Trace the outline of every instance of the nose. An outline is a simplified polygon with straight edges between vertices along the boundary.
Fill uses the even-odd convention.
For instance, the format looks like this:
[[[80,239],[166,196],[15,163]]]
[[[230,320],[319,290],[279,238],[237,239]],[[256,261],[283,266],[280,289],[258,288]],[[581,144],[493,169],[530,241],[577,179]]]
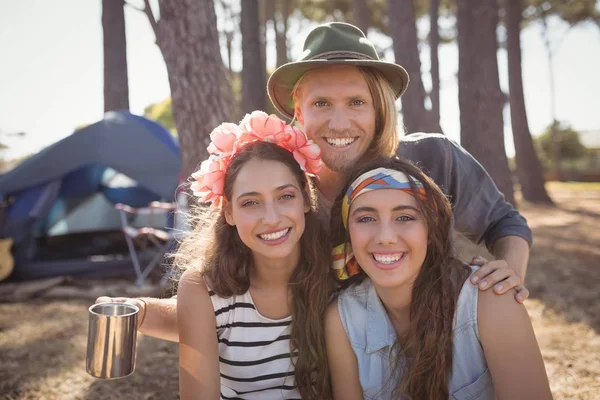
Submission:
[[[330,130],[335,131],[343,132],[351,127],[350,119],[344,110],[338,107],[332,110],[331,118],[330,118],[328,126]]]
[[[264,214],[262,220],[263,224],[269,227],[277,227],[281,221],[280,215],[277,209],[273,203],[268,203],[265,205]]]
[[[387,222],[383,222],[380,226],[380,230],[377,238],[379,244],[386,245],[393,244],[397,243],[398,238],[397,233],[392,224]]]

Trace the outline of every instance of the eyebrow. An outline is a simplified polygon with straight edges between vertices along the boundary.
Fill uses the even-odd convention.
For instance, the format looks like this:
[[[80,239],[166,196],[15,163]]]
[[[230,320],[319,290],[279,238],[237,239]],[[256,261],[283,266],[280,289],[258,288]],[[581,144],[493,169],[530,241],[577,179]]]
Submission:
[[[361,207],[357,207],[352,213],[352,215],[353,215],[359,212],[374,212],[378,211],[373,207],[365,206]],[[401,205],[394,207],[392,210],[393,212],[398,211],[405,210],[407,209],[412,210],[416,212],[420,212],[418,211],[420,210],[415,207],[408,205]]]
[[[237,198],[239,199],[243,197],[254,196],[259,196],[262,194],[261,193],[254,191],[252,192],[247,192],[240,194]],[[299,190],[295,185],[291,184],[285,184],[278,187],[273,190],[275,192],[283,190],[288,188],[291,187],[297,190]]]
[[[305,97],[311,101],[311,102],[320,101],[328,101],[331,99],[331,95],[323,94],[319,94],[315,95],[308,95]],[[351,101],[358,100],[367,101],[368,97],[368,94],[364,93],[359,93],[361,94],[356,94],[343,97],[345,101]]]

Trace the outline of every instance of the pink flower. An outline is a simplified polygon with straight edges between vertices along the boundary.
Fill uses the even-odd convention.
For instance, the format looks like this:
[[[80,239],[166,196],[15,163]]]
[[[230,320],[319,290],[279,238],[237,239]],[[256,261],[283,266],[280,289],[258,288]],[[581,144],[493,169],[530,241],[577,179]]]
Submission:
[[[292,152],[296,160],[305,171],[313,175],[316,175],[322,166],[320,155],[321,151],[317,144],[312,141],[307,139],[305,134],[298,128],[291,126],[287,126],[285,132],[291,137],[286,143],[285,147],[289,147]]]
[[[307,139],[305,135],[300,129],[287,125],[275,115],[270,116],[261,111],[256,111],[246,115],[239,125],[224,123],[215,128],[210,134],[211,142],[207,150],[212,155],[202,163],[200,169],[192,175],[191,189],[194,195],[198,196],[202,202],[211,202],[217,206],[222,203],[225,176],[227,168],[236,153],[247,144],[258,141],[271,142],[290,151],[303,170],[308,174],[316,175],[321,167],[320,150],[315,143]]]
[[[224,183],[226,167],[228,163],[226,158],[218,158],[212,155],[209,159],[202,162],[200,170],[192,174],[192,178],[196,181],[192,183],[190,188],[194,195],[200,197],[202,202],[213,202],[218,206],[223,195]]]
[[[247,114],[240,123],[240,128],[243,133],[247,133],[256,136],[256,139],[261,140],[267,136],[275,135],[284,130],[286,126],[285,122],[274,115],[268,115],[262,111],[254,111],[250,114]]]
[[[211,143],[207,149],[210,154],[230,154],[235,153],[235,143],[240,134],[240,130],[238,125],[231,123],[223,123],[213,130],[210,135]]]

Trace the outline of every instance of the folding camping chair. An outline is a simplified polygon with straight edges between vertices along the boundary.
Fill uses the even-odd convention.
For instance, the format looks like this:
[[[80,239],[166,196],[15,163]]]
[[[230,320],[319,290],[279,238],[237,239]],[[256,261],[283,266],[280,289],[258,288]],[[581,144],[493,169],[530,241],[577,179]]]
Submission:
[[[116,204],[115,207],[120,213],[122,227],[136,274],[136,284],[140,286],[143,284],[144,280],[162,259],[175,238],[172,230],[162,229],[157,228],[158,222],[168,214],[174,212],[176,206],[172,203],[152,202],[147,207],[141,208],[136,208],[123,204]],[[153,254],[151,260],[142,268],[137,252],[147,252],[149,251]],[[147,218],[147,226],[139,227],[132,226],[132,222],[139,217]]]

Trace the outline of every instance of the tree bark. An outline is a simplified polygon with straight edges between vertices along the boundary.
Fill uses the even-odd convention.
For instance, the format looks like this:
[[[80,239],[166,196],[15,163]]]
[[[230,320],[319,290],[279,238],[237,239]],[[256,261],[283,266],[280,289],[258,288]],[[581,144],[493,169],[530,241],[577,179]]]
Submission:
[[[272,1],[272,7],[275,8],[275,0],[251,0],[257,2],[258,6],[258,23],[260,46],[262,80],[266,87],[267,73],[266,67],[267,63],[266,61],[268,48],[267,31],[268,20],[272,17],[273,13],[267,10],[267,6],[268,2]],[[265,107],[266,105],[266,96],[265,94]],[[243,12],[243,6],[242,7],[242,14]]]
[[[366,0],[353,0],[352,6],[353,20],[355,25],[366,35],[370,26],[370,11]]]
[[[410,84],[401,99],[404,125],[408,134],[421,131],[426,132],[442,132],[439,122],[435,122],[431,112],[425,108],[425,92],[421,76],[421,65],[419,55],[415,9],[412,1],[402,0],[389,0],[390,31],[393,42],[396,63],[402,65],[407,71],[410,77]]]
[[[549,30],[547,18],[547,11],[540,6],[539,5],[542,25],[542,36],[545,46],[547,54],[549,73],[550,77],[549,82],[552,123],[551,130],[552,144],[551,148],[552,160],[552,178],[556,180],[561,180],[561,167],[560,144],[560,140],[557,127],[559,123],[556,114],[556,99],[554,67],[553,59],[554,55],[549,35]]]
[[[430,19],[430,31],[429,40],[430,50],[432,87],[430,96],[432,117],[438,125],[440,121],[440,88],[439,65],[439,59],[438,50],[440,42],[440,38],[438,26],[440,0],[430,0],[430,7],[429,11]]]
[[[102,0],[102,9],[103,44],[104,58],[104,112],[120,110],[129,110],[128,70],[127,65],[126,41],[124,8],[124,0]]]
[[[266,106],[266,69],[262,60],[261,53],[263,47],[261,43],[260,32],[259,5],[257,0],[243,0],[241,6],[242,60],[243,60],[242,81],[242,112],[247,113],[256,110],[264,110]]]
[[[234,29],[227,27],[223,30],[222,34],[225,38],[226,46],[226,53],[227,67],[228,75],[229,79],[232,79],[233,75],[232,64],[233,44],[232,44],[234,36]],[[227,25],[232,23],[235,27],[236,22],[232,14],[233,14],[230,4],[222,0],[219,3],[225,19]]]
[[[544,185],[545,181],[541,165],[535,149],[528,125],[522,81],[522,66],[520,36],[520,29],[522,18],[523,4],[522,0],[505,0],[504,4],[506,12],[505,20],[507,35],[508,70],[511,118],[516,157],[517,173],[523,198],[528,201],[536,203],[552,203]]]
[[[158,43],[166,63],[171,91],[173,114],[178,133],[182,160],[182,176],[187,179],[208,155],[206,148],[210,141],[210,132],[221,123],[229,120],[232,100],[231,86],[221,57],[214,4],[212,0],[198,1],[170,0],[159,2],[161,20],[156,22],[149,12],[149,17],[156,34]],[[145,0],[148,14],[149,10],[149,1]]]
[[[288,20],[290,12],[290,0],[283,0],[279,2],[280,6],[278,11],[275,16],[274,21],[276,44],[276,66],[278,67],[288,62],[287,34],[288,26]]]
[[[498,45],[496,35],[498,19],[498,6],[495,0],[457,0],[457,16],[459,59],[459,98],[461,133],[461,144],[483,165],[507,200],[515,206],[513,187],[504,145],[503,128],[503,109],[505,98],[500,88],[497,59]]]

